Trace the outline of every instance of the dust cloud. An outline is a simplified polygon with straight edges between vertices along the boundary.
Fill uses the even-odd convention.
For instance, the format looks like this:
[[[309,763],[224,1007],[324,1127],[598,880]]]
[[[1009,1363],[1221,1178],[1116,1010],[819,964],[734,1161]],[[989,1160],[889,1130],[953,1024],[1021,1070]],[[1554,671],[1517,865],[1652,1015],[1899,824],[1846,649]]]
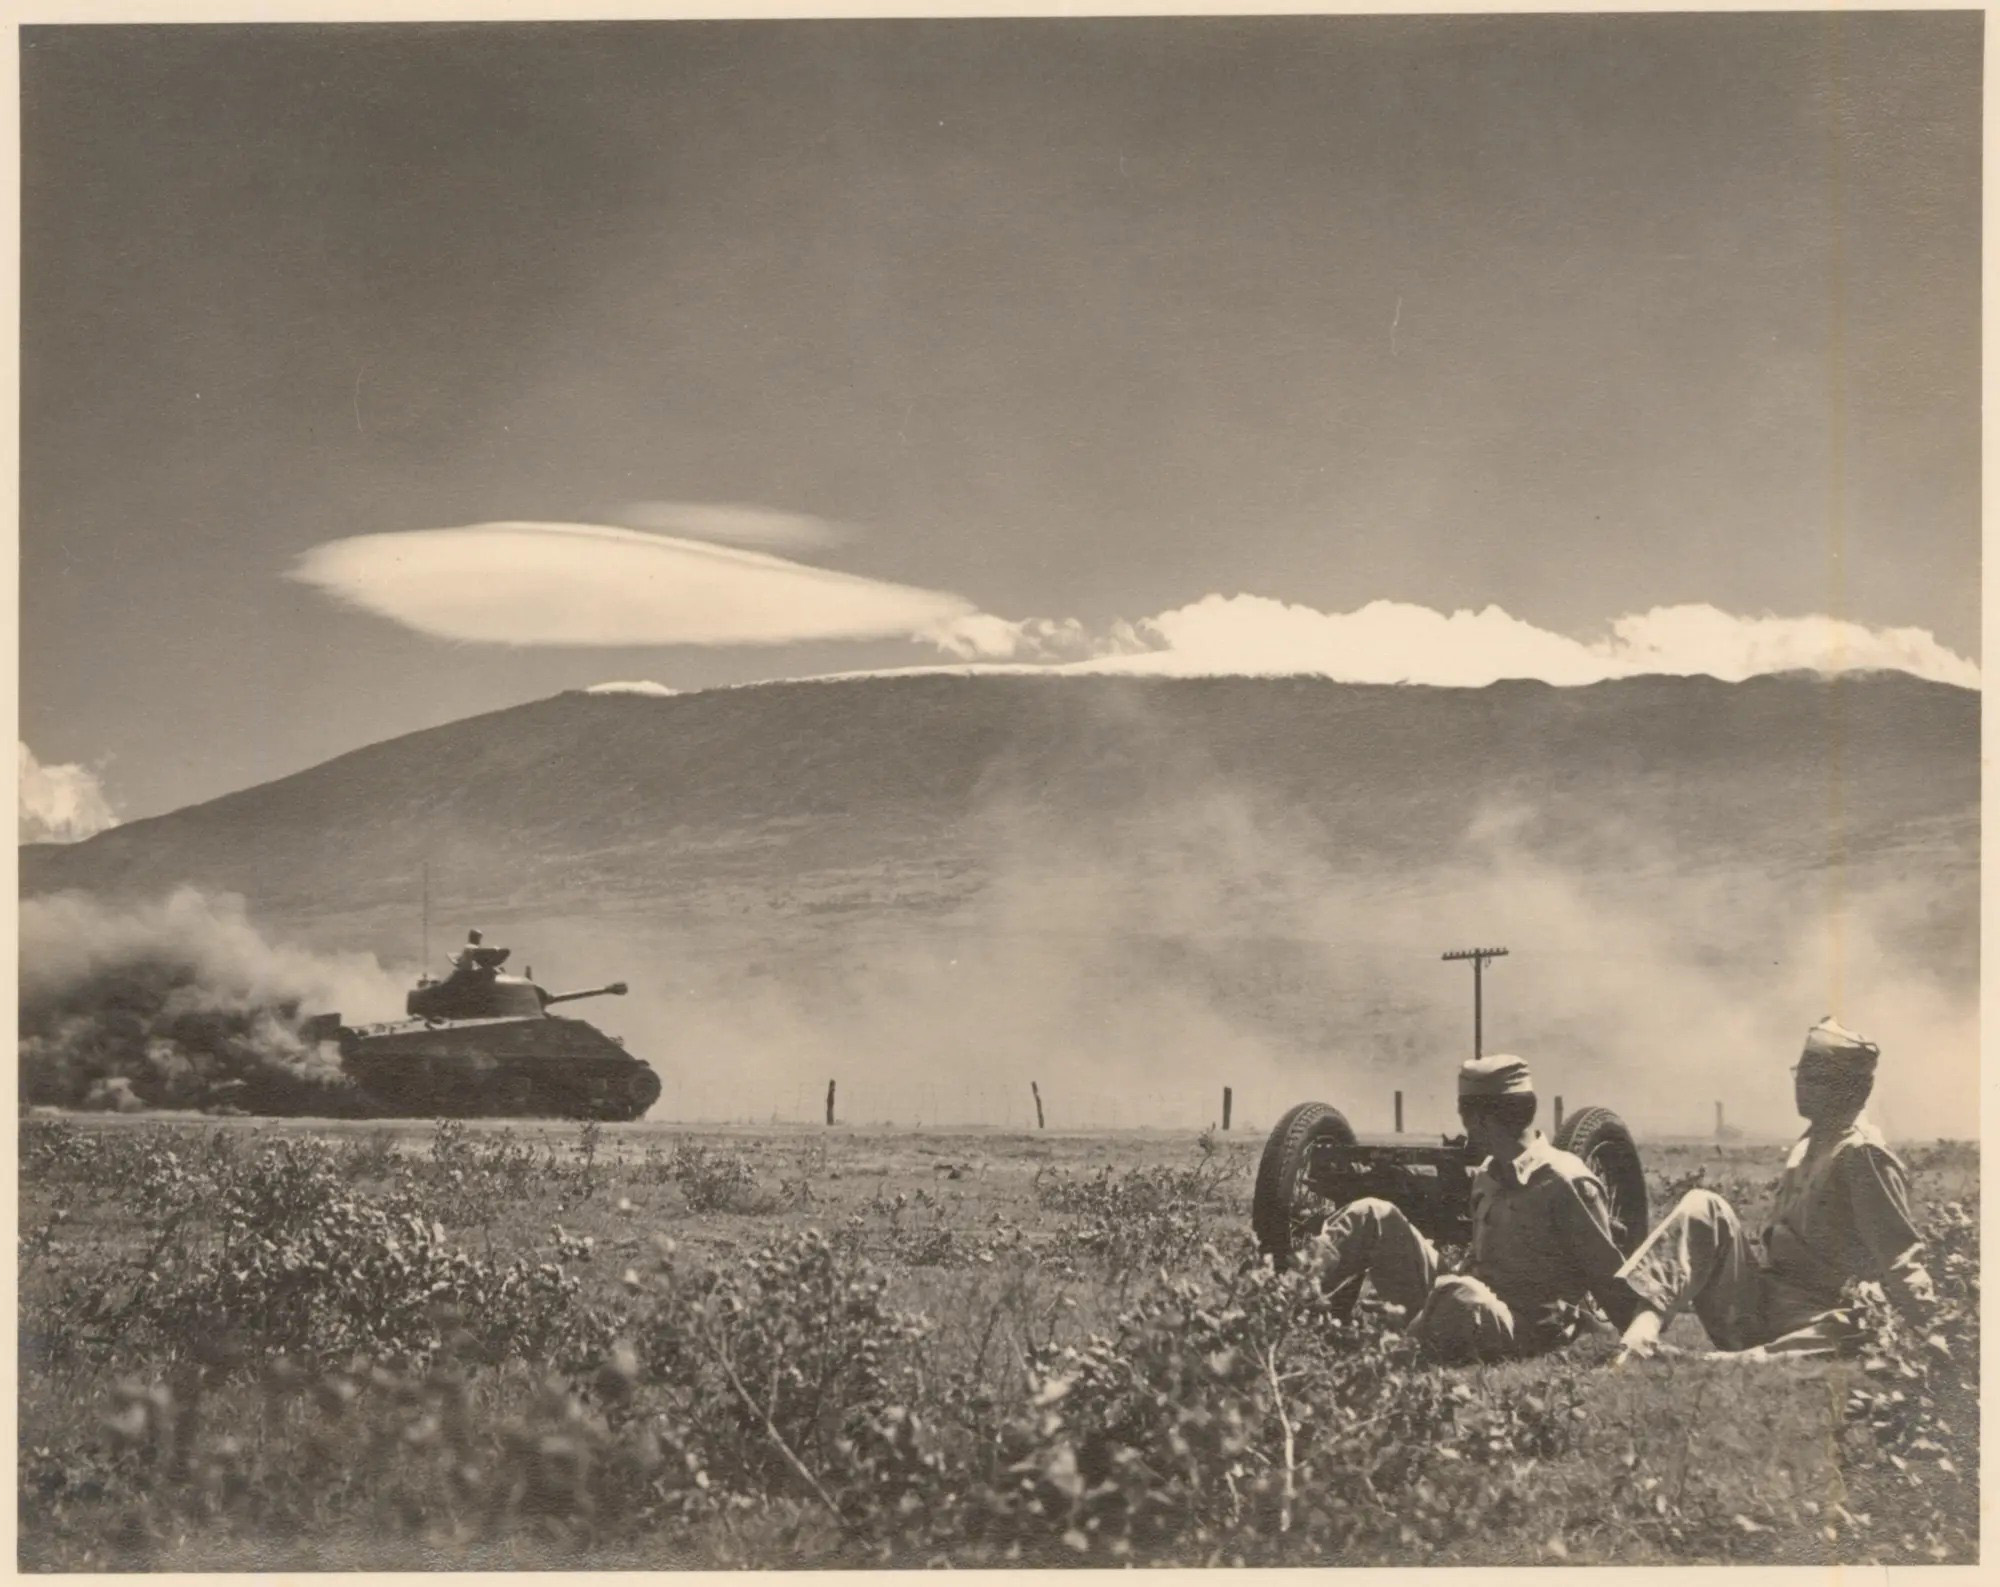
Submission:
[[[393,1017],[400,1012],[400,987],[371,957],[330,957],[272,943],[250,922],[241,900],[183,889],[156,903],[114,907],[75,893],[24,900],[20,914],[19,1096],[24,1104],[117,1109],[148,1107],[286,1113],[348,1112],[356,1103],[336,1057],[299,1037],[301,1015],[337,1010],[353,1020]]]
[[[1956,854],[1700,871],[1611,818],[1551,839],[1526,812],[1494,805],[1439,863],[1398,873],[1341,861],[1336,837],[1246,796],[1210,791],[1110,817],[1095,831],[1052,831],[1023,806],[985,810],[962,886],[940,887],[935,863],[806,881],[788,896],[678,920],[521,920],[537,958],[577,979],[620,974],[634,983],[628,1006],[579,1010],[624,1033],[666,1084],[656,1119],[816,1119],[835,1078],[842,1120],[1033,1125],[1035,1082],[1052,1126],[1198,1127],[1218,1120],[1230,1085],[1237,1129],[1267,1128],[1294,1101],[1329,1101],[1364,1131],[1389,1131],[1399,1089],[1412,1135],[1453,1128],[1454,1068],[1473,1049],[1470,968],[1439,959],[1447,949],[1507,945],[1484,975],[1484,1050],[1519,1052],[1533,1063],[1545,1107],[1611,1106],[1643,1134],[1712,1136],[1719,1102],[1732,1129],[1779,1138],[1797,1131],[1788,1071],[1808,1026],[1831,1012],[1883,1046],[1872,1116],[1897,1139],[1968,1134],[1977,1116],[1977,867]]]
[[[903,859],[841,870],[774,867],[621,910],[481,909],[487,932],[558,990],[628,980],[632,995],[564,1008],[623,1038],[664,1082],[654,1122],[818,1120],[832,1079],[843,1122],[1033,1127],[1036,1085],[1050,1126],[1194,1129],[1220,1120],[1223,1087],[1233,1088],[1236,1130],[1265,1130],[1295,1101],[1328,1101],[1364,1132],[1388,1132],[1399,1090],[1412,1136],[1452,1129],[1454,1069],[1473,1047],[1469,967],[1440,961],[1446,949],[1507,946],[1484,976],[1483,1046],[1528,1058],[1545,1105],[1613,1107],[1644,1137],[1712,1135],[1719,1102],[1732,1129],[1771,1138],[1795,1132],[1788,1071],[1808,1025],[1831,1013],[1883,1047],[1872,1117],[1898,1140],[1964,1135],[1977,1130],[1977,831],[1922,848],[1845,854],[1839,865],[1809,862],[1791,842],[1706,870],[1611,814],[1555,832],[1542,814],[1494,801],[1447,855],[1400,870],[1343,850],[1337,828],[1206,776],[1083,819],[1053,817],[1030,797],[991,795],[964,829]],[[324,1111],[338,1105],[339,1072],[297,1038],[298,1015],[339,1009],[351,1023],[395,1016],[407,981],[365,956],[329,957],[267,941],[236,902],[184,891],[158,905],[117,911],[75,896],[30,900],[22,907],[22,1094],[24,1101]]]

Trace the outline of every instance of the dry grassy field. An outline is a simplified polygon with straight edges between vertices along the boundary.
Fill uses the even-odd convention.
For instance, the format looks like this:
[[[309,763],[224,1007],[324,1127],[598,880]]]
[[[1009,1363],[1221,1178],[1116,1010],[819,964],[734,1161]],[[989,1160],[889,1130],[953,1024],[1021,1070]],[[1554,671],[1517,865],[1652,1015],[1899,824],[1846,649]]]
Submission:
[[[1976,1557],[1977,1148],[1906,1145],[1945,1300],[1934,1335],[1917,1339],[1873,1308],[1872,1345],[1856,1362],[1779,1366],[1703,1360],[1693,1324],[1669,1335],[1691,1353],[1624,1365],[1592,1338],[1536,1362],[1452,1371],[1431,1367],[1369,1306],[1345,1327],[1327,1318],[1311,1285],[1256,1264],[1247,1226],[1258,1135],[462,1124],[34,1117],[22,1123],[20,1564],[28,1569],[959,1564],[1967,1561]],[[1754,1219],[1768,1200],[1782,1146],[1683,1142],[1645,1148],[1656,1215],[1691,1182],[1722,1190]]]

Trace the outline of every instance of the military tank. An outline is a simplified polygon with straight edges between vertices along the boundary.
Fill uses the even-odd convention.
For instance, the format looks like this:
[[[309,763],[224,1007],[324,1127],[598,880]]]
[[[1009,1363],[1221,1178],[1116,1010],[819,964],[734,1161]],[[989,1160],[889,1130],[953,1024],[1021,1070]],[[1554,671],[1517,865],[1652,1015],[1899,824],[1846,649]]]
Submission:
[[[552,1006],[593,997],[626,995],[625,983],[555,994],[526,977],[500,973],[512,950],[486,946],[476,930],[442,981],[426,974],[406,996],[406,1020],[354,1027],[342,1024],[338,1013],[317,1015],[303,1027],[307,1040],[337,1043],[344,1071],[384,1112],[408,1116],[533,1117],[632,1120],[641,1117],[661,1095],[661,1081],[652,1068],[584,1020],[551,1014]]]

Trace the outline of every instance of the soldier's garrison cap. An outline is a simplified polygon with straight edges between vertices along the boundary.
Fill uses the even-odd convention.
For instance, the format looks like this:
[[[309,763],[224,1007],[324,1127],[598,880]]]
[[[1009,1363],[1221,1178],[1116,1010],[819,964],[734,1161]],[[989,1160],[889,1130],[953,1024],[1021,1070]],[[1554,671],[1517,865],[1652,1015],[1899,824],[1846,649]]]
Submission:
[[[1877,1044],[1846,1028],[1829,1015],[1807,1032],[1801,1057],[1829,1060],[1846,1067],[1872,1073],[1880,1050]]]
[[[1529,1068],[1523,1059],[1510,1055],[1490,1055],[1465,1062],[1460,1068],[1458,1091],[1460,1097],[1532,1094],[1534,1088]]]

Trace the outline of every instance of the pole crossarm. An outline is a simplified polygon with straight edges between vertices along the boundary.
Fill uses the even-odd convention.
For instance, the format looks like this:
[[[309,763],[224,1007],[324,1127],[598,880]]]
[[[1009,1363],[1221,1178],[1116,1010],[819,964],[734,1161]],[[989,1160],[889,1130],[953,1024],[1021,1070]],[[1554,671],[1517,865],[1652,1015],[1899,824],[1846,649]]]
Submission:
[[[1494,947],[1447,951],[1441,956],[1443,961],[1470,961],[1473,967],[1474,995],[1474,1059],[1483,1056],[1483,1019],[1482,972],[1487,962],[1508,955],[1507,947]]]

